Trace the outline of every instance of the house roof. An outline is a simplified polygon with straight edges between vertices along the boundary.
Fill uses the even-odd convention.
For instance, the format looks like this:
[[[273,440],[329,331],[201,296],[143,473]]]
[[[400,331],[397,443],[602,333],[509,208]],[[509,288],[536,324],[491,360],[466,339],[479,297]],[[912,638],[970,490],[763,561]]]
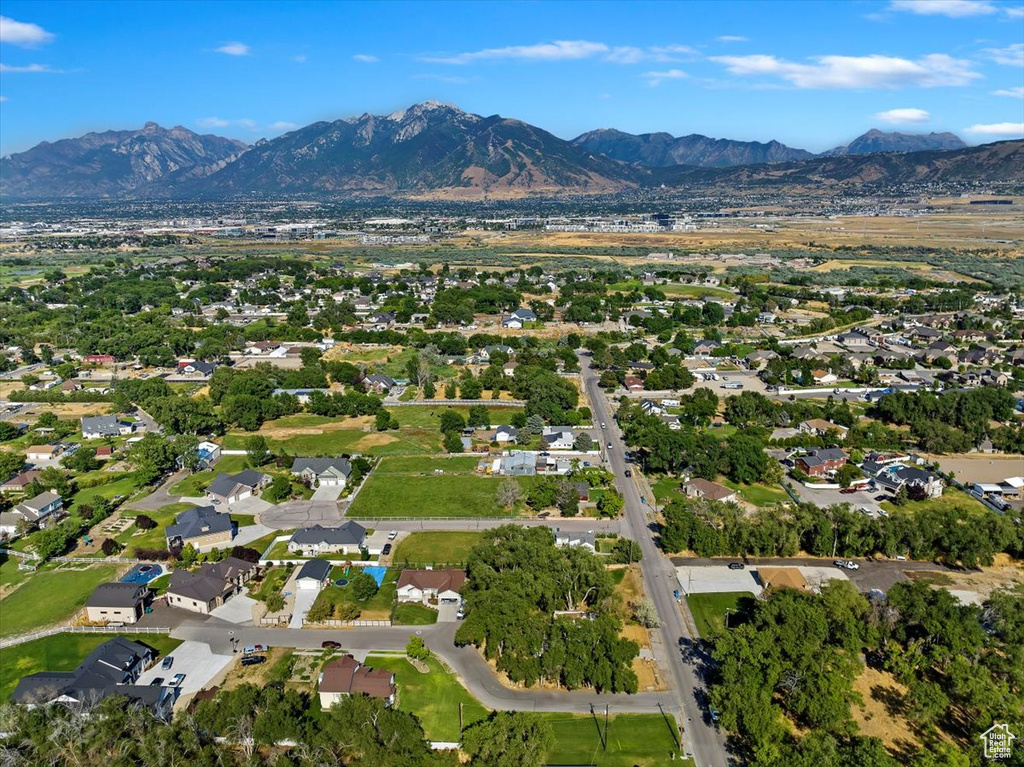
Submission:
[[[120,419],[115,415],[103,415],[101,416],[86,416],[81,418],[81,427],[83,432],[100,433],[114,435],[119,434],[122,426],[128,427],[128,423]]]
[[[61,496],[51,491],[46,491],[15,506],[12,510],[18,513],[38,516],[40,511],[51,504],[55,501],[62,501]]]
[[[460,592],[466,579],[465,571],[454,569],[444,569],[442,570],[403,570],[397,584],[397,588],[400,589],[405,586],[411,586],[421,590],[451,591]]]
[[[234,475],[221,474],[207,487],[210,494],[226,497],[234,493],[238,485],[253,490],[262,482],[265,475],[259,472],[251,470],[246,470]]]
[[[167,591],[171,594],[182,596],[202,602],[207,603],[219,596],[229,589],[229,585],[226,580],[204,567],[199,572],[191,572],[183,570],[177,570],[172,573]]]
[[[307,470],[318,476],[330,472],[348,478],[351,473],[351,465],[347,458],[295,458],[290,471],[296,475]]]
[[[143,600],[149,589],[145,584],[113,582],[99,585],[85,603],[89,607],[134,607],[139,601]]]
[[[347,521],[338,527],[328,528],[318,525],[299,529],[290,537],[290,542],[298,544],[327,544],[338,545],[353,544],[358,545],[364,541],[366,534],[365,528],[352,521]]]
[[[304,563],[297,576],[299,580],[307,578],[311,578],[319,582],[328,581],[332,568],[332,564],[324,559],[315,558]]]
[[[686,483],[686,486],[696,489],[702,496],[711,500],[722,500],[736,495],[736,491],[729,488],[707,480],[702,478],[695,478]]]
[[[198,537],[231,531],[232,525],[230,517],[226,514],[219,514],[213,506],[192,507],[175,516],[175,523],[166,527],[166,539],[180,538],[184,541]]]
[[[329,693],[354,694],[359,693],[374,697],[387,699],[395,694],[394,675],[387,669],[371,669],[362,665],[351,655],[345,655],[326,664],[320,678],[319,691]]]

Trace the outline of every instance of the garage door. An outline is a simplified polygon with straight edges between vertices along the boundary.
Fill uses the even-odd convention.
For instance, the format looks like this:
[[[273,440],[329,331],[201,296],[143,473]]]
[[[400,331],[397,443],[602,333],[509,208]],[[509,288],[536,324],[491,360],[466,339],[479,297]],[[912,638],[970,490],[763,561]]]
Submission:
[[[232,501],[238,501],[246,499],[252,497],[251,491],[245,491],[233,497]]]

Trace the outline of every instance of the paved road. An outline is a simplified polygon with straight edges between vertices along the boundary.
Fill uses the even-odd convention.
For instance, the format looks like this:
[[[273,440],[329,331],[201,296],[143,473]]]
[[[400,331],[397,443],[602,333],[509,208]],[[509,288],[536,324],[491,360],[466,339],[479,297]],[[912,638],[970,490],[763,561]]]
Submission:
[[[179,502],[182,496],[171,494],[168,489],[191,474],[188,470],[183,470],[174,474],[150,495],[125,505],[127,509],[146,511],[155,511],[167,505]]]
[[[591,358],[581,355],[582,380],[589,398],[595,422],[608,424],[603,442],[611,442],[614,449],[607,451],[607,463],[615,475],[615,484],[625,501],[625,516],[633,537],[641,546],[643,558],[640,564],[647,593],[656,607],[661,624],[662,643],[654,648],[658,662],[669,670],[668,678],[672,681],[672,692],[668,694],[672,714],[680,713],[684,730],[683,741],[684,752],[691,753],[698,767],[723,767],[730,762],[723,735],[715,729],[697,701],[705,699],[706,694],[697,672],[698,652],[696,632],[691,633],[686,627],[695,625],[685,601],[678,606],[672,592],[677,588],[676,574],[671,562],[661,555],[650,532],[649,507],[641,503],[641,496],[634,482],[626,476],[622,434],[612,416],[607,399],[598,385],[598,374],[591,366]]]
[[[625,533],[629,524],[620,519],[583,519],[575,518],[569,519],[552,517],[543,519],[529,518],[485,519],[463,518],[465,519],[431,520],[357,519],[359,525],[376,530],[391,530],[403,532],[434,531],[477,531],[487,530],[511,523],[527,527],[546,526],[567,531],[588,531]]]

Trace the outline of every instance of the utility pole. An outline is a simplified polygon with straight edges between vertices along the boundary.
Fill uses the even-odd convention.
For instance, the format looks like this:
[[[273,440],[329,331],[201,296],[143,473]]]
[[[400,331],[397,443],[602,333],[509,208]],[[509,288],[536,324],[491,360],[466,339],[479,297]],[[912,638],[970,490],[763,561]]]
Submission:
[[[461,743],[463,728],[463,703],[459,701],[459,709],[460,733],[459,738]]]
[[[608,733],[609,715],[609,705],[606,704],[605,711],[605,717],[604,738],[603,740],[604,750],[607,750]]]

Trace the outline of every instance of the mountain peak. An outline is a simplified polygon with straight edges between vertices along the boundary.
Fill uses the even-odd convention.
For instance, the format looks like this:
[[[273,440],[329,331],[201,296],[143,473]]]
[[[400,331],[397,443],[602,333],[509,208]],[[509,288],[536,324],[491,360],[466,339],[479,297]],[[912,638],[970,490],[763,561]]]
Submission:
[[[846,145],[842,145],[821,154],[825,156],[839,156],[855,154],[871,154],[883,152],[897,152],[902,153],[919,151],[964,149],[967,145],[957,136],[950,132],[913,133],[887,132],[872,128]]]

